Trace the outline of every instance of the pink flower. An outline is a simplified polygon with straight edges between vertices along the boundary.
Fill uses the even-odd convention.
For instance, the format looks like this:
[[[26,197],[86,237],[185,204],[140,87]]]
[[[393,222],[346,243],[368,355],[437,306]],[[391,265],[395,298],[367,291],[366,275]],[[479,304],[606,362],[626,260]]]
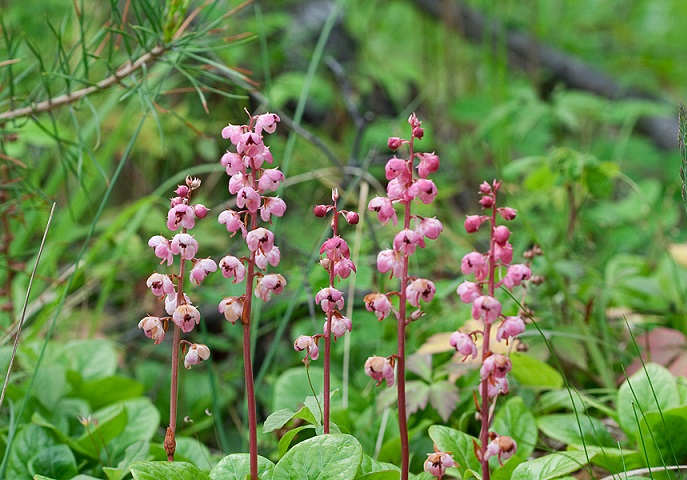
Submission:
[[[432,180],[422,178],[415,181],[409,189],[408,191],[409,195],[413,198],[418,198],[422,203],[427,204],[432,203],[438,192],[436,187]]]
[[[306,355],[305,362],[309,358],[316,361],[319,356],[319,350],[317,344],[317,339],[313,336],[304,336],[302,335],[297,338],[294,343],[294,349],[297,351],[302,351],[307,350]]]
[[[422,244],[423,238],[414,231],[406,229],[408,230],[401,230],[395,237],[393,242],[394,250],[399,252],[404,255],[412,255],[415,251],[417,246]]]
[[[265,169],[262,174],[258,182],[258,188],[261,192],[272,191],[276,191],[279,187],[282,182],[284,182],[285,178],[284,174],[280,170],[276,169]]]
[[[464,275],[474,273],[477,281],[480,282],[484,280],[488,273],[488,263],[482,254],[478,252],[470,252],[463,257],[461,264],[461,270]]]
[[[408,142],[398,137],[390,137],[388,140],[388,146],[391,150],[395,150],[405,143],[407,143]]]
[[[243,132],[243,128],[241,126],[233,125],[229,124],[229,125],[223,128],[221,134],[224,139],[229,139],[232,144],[236,145],[239,143],[241,136]]]
[[[176,190],[175,191],[175,192],[178,196],[180,200],[187,197],[189,192],[189,187],[186,185],[178,185]],[[181,202],[176,202],[179,203]]]
[[[356,268],[352,260],[346,258],[342,258],[333,262],[333,272],[335,276],[339,276],[340,278],[345,279],[350,275],[351,271],[355,272]]]
[[[352,323],[350,319],[342,315],[337,312],[334,312],[331,323],[331,329],[334,340],[339,338],[344,335],[346,331],[351,332],[352,330]],[[325,321],[323,329],[325,336],[329,334],[327,327],[328,322]]]
[[[269,112],[258,116],[255,123],[255,133],[259,135],[263,130],[267,133],[271,134],[276,130],[277,124],[280,120],[280,117],[277,115]]]
[[[503,225],[498,225],[494,230],[494,239],[497,244],[502,245],[506,244],[510,236],[510,231],[507,227]]]
[[[192,365],[196,365],[203,361],[208,359],[210,354],[210,350],[206,345],[202,344],[195,344],[195,343],[190,346],[188,351],[185,356],[184,365],[186,369],[190,369]]]
[[[424,471],[436,477],[442,478],[446,472],[446,468],[452,467],[456,465],[456,464],[449,452],[436,452],[428,454],[428,459],[424,463]]]
[[[391,180],[396,178],[400,176],[407,182],[410,176],[410,173],[407,161],[396,157],[392,157],[387,163],[385,167],[385,174],[387,180]]]
[[[169,315],[173,315],[173,314],[177,307],[177,293],[169,293],[165,298],[165,310]],[[185,294],[183,294],[184,304],[191,304],[189,297]]]
[[[269,164],[273,164],[273,157],[270,150],[270,147],[265,146],[260,154],[250,157],[244,157],[250,161],[247,162],[251,169],[256,170],[262,167],[263,163],[267,162]]]
[[[391,200],[389,198],[377,196],[370,201],[368,205],[368,210],[372,211],[377,213],[377,217],[380,222],[385,225],[391,218],[393,225],[396,225],[398,221],[396,213]]]
[[[246,229],[244,224],[241,219],[241,215],[237,212],[233,210],[225,210],[220,213],[218,217],[218,222],[226,225],[227,231],[233,234],[238,231],[241,230],[244,236],[246,235]]]
[[[270,300],[272,293],[277,294],[282,293],[283,289],[287,282],[281,274],[268,274],[259,279],[255,288],[255,296],[260,298],[266,302]]]
[[[241,260],[236,257],[228,255],[221,259],[219,263],[219,267],[222,273],[225,278],[233,278],[232,283],[238,283],[243,281],[245,275],[246,269]]]
[[[177,307],[174,311],[172,318],[173,322],[185,333],[192,331],[195,326],[200,323],[200,314],[196,307],[188,304],[184,304]]]
[[[264,271],[267,267],[267,263],[275,268],[280,262],[280,251],[277,246],[273,246],[268,253],[263,253],[260,249],[256,252],[255,261],[256,266]]]
[[[391,271],[394,277],[400,278],[402,274],[403,262],[401,253],[395,250],[386,249],[379,252],[377,259],[377,268],[381,273],[385,273]]]
[[[242,188],[238,191],[236,199],[236,203],[239,208],[245,208],[251,213],[256,213],[261,205],[261,198],[260,194],[251,187],[247,186]]]
[[[388,358],[377,356],[372,356],[367,359],[364,366],[366,375],[370,376],[373,380],[377,381],[377,387],[385,380],[388,388],[394,384],[394,369]]]
[[[391,311],[392,305],[390,301],[386,295],[381,293],[373,293],[365,296],[364,298],[365,306],[367,310],[374,313],[380,321],[387,317]]]
[[[261,217],[264,222],[269,222],[272,214],[278,217],[282,217],[286,209],[286,204],[281,198],[277,197],[265,197],[264,205],[260,209],[260,213]]]
[[[399,178],[396,178],[388,182],[387,187],[387,196],[390,201],[406,199],[408,191],[408,185],[404,182],[399,181]]]
[[[192,284],[199,285],[203,281],[208,274],[217,270],[217,264],[211,259],[207,258],[196,261],[190,273],[190,280]]]
[[[469,355],[474,359],[478,355],[477,347],[471,335],[470,335],[457,331],[451,335],[449,342],[451,346],[455,348],[458,353],[462,354],[466,359]]]
[[[164,275],[159,273],[154,273],[147,278],[146,284],[151,290],[154,295],[160,298],[175,291],[175,287],[168,275]]]
[[[482,295],[474,300],[472,308],[472,317],[476,320],[481,320],[488,324],[493,324],[500,315],[502,308],[500,302],[492,296]]]
[[[417,168],[419,176],[422,178],[427,178],[429,174],[437,171],[439,167],[440,163],[439,157],[433,153],[420,153],[416,155],[421,159]]]
[[[259,227],[247,234],[246,241],[248,247],[250,251],[254,252],[260,249],[264,253],[270,252],[274,244],[274,236],[272,232],[263,227]]]
[[[526,265],[522,264],[515,264],[508,267],[508,271],[506,275],[503,280],[503,285],[511,291],[513,287],[521,285],[522,281],[527,280],[531,278],[531,272],[530,268]]]
[[[505,436],[499,436],[492,433],[489,435],[494,438],[491,441],[487,446],[485,454],[485,459],[488,459],[493,456],[497,457],[500,465],[503,465],[503,461],[505,461],[512,457],[517,452],[517,444],[511,437]]]
[[[242,297],[229,296],[224,298],[218,305],[218,311],[223,314],[226,320],[233,324],[242,316],[244,308],[244,298]]]
[[[150,238],[147,244],[154,249],[155,256],[161,259],[161,264],[166,261],[168,266],[173,263],[173,254],[170,249],[169,241],[164,237],[160,235],[157,235]]]
[[[510,359],[504,355],[500,354],[492,354],[484,360],[480,372],[480,376],[481,380],[487,380],[491,377],[494,379],[505,378],[507,374],[511,370],[512,366]]]
[[[251,185],[248,175],[242,172],[240,172],[231,176],[228,185],[228,189],[231,194],[236,195],[242,188],[247,187]]]
[[[231,152],[227,152],[221,157],[220,161],[221,165],[225,167],[227,175],[231,177],[238,174],[245,174],[245,166],[242,157],[236,153]]]
[[[507,340],[521,334],[525,331],[525,324],[523,320],[520,316],[507,316],[498,329],[496,337],[497,341],[502,341],[503,339]]]
[[[194,210],[186,204],[182,203],[176,205],[168,211],[167,227],[172,231],[176,230],[180,227],[188,229],[193,228],[195,224],[195,219]]]
[[[513,247],[509,242],[505,242],[505,244],[501,245],[495,242],[494,249],[494,255],[495,259],[501,262],[502,264],[507,265],[512,261],[513,255]]]
[[[191,235],[184,233],[174,235],[170,246],[170,250],[174,255],[180,254],[183,259],[190,260],[194,258],[198,248],[198,243]]]
[[[320,290],[316,295],[315,300],[317,304],[321,304],[321,307],[325,313],[330,313],[338,309],[342,309],[344,305],[344,300],[342,292],[332,287],[327,287]]]
[[[437,239],[440,234],[443,230],[443,225],[438,219],[434,218],[423,218],[419,223],[415,229],[417,234],[426,238],[433,240]]]
[[[479,201],[480,205],[484,208],[482,209],[487,209],[491,208],[494,204],[494,198],[491,196],[483,196]]]
[[[320,250],[320,254],[325,254],[327,258],[333,261],[336,261],[342,258],[350,258],[350,250],[345,240],[341,237],[337,235],[325,241],[322,246]]]
[[[493,191],[491,186],[488,182],[484,181],[483,181],[479,188],[479,193],[483,195],[492,195]]]
[[[468,215],[464,223],[464,227],[467,233],[473,233],[477,232],[482,223],[489,219],[487,216],[477,215]]]
[[[457,293],[463,303],[469,303],[473,302],[476,298],[482,295],[482,292],[480,286],[473,282],[465,281],[459,285],[457,289]]]
[[[512,220],[516,218],[517,211],[515,209],[508,207],[497,208],[498,213],[504,218],[504,220],[508,221]]]
[[[238,153],[250,157],[254,157],[262,153],[265,147],[261,136],[253,132],[246,132],[241,135],[238,145],[236,145]]]
[[[436,292],[435,284],[429,280],[419,278],[409,284],[406,289],[406,296],[408,301],[412,306],[417,307],[419,306],[419,301],[428,302],[432,300]]]
[[[162,321],[159,317],[147,316],[139,322],[138,327],[139,328],[144,330],[145,335],[149,338],[153,339],[155,344],[161,343],[164,339],[165,333]]]

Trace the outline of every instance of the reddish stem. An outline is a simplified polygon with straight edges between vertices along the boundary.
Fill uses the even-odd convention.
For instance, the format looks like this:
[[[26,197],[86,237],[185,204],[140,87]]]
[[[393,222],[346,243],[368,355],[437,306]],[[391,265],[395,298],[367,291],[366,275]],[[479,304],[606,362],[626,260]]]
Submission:
[[[325,342],[324,349],[324,374],[323,399],[324,403],[323,424],[325,434],[330,433],[330,396],[331,384],[330,380],[331,374],[331,333],[333,312],[327,312],[327,328],[324,337]],[[337,203],[335,199],[334,202],[332,225],[333,237],[338,236],[338,218]],[[328,269],[329,277],[329,287],[333,288],[335,279],[333,262],[331,261]]]
[[[489,388],[488,377],[480,381],[481,398],[482,396],[480,416],[481,420],[480,441],[480,461],[482,468],[482,480],[490,480],[489,462],[485,457],[487,448],[489,441],[489,428],[491,421],[489,413],[489,403],[488,392]],[[495,242],[494,231],[496,227],[496,214],[497,210],[496,203],[497,186],[493,187],[493,202],[490,223],[490,247],[488,257],[489,272],[488,277],[488,294],[493,297],[495,293],[495,276],[496,264],[494,252],[495,252]],[[482,352],[482,363],[490,354],[490,339],[491,325],[485,322],[484,326]]]

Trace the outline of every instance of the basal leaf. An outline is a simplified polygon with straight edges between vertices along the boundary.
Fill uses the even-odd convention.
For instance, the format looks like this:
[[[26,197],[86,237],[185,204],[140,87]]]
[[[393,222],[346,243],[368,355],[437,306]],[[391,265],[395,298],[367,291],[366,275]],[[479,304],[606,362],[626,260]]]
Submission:
[[[475,438],[463,432],[444,426],[433,425],[429,429],[429,435],[440,451],[451,451],[454,459],[458,465],[457,469],[462,477],[466,470],[471,469],[480,472],[481,466],[474,453],[474,444]]]
[[[288,408],[284,408],[276,411],[269,415],[265,421],[263,425],[263,433],[268,433],[281,428],[289,422],[294,416],[295,412]]]
[[[93,380],[114,375],[117,368],[118,356],[113,343],[107,340],[101,339],[92,339],[90,340],[78,340],[70,342],[64,345],[62,352],[58,357],[66,359],[66,365],[69,370],[79,373],[81,377],[84,381]]]
[[[279,440],[278,453],[280,458],[287,452],[292,442],[298,433],[304,430],[309,429],[315,429],[315,425],[305,425],[303,426],[297,427],[290,430]]]
[[[497,410],[491,430],[500,435],[507,435],[514,439],[517,443],[519,456],[525,459],[531,455],[537,442],[538,434],[537,425],[534,416],[520,397],[511,397],[506,403]]]
[[[13,447],[9,453],[9,457],[6,472],[6,478],[11,478],[17,480],[31,480],[32,477],[27,468],[29,462],[36,453],[55,445],[55,440],[48,430],[37,425],[29,424],[19,430],[15,437]]]
[[[544,362],[532,356],[516,352],[511,355],[512,369],[511,373],[518,381],[521,385],[538,388],[561,388],[564,382],[562,377],[558,371]]]
[[[298,444],[288,451],[274,468],[274,478],[281,480],[315,480],[334,479],[341,480],[354,479],[362,459],[362,448],[360,444],[354,437],[347,435],[330,434],[312,438]]]
[[[583,467],[587,462],[587,456],[585,452],[577,451],[570,451],[566,452],[552,453],[536,459],[522,463],[515,469],[510,480],[546,480],[560,478]]]
[[[232,454],[225,457],[213,468],[209,475],[210,480],[244,480],[245,477],[250,474],[250,459],[249,454],[245,453],[239,454]],[[271,479],[274,465],[271,461],[261,456],[258,456],[258,475],[261,480],[266,479]]]
[[[600,420],[589,416],[585,412],[581,412],[577,415],[573,414],[561,414],[542,416],[537,420],[537,424],[544,434],[567,445],[580,445],[614,447],[617,443]]]
[[[687,437],[685,433],[687,429],[687,405],[658,412],[647,413],[640,421],[640,430],[642,434],[643,442],[639,442],[639,447],[645,454],[650,466],[655,466],[681,464],[681,460],[687,456]]]
[[[122,402],[127,414],[128,421],[123,431],[115,438],[111,442],[108,446],[111,455],[115,458],[119,459],[127,457],[126,450],[132,445],[142,442],[148,444],[152,439],[160,423],[160,414],[158,410],[146,396]]]
[[[142,385],[134,380],[123,376],[114,375],[102,378],[86,381],[79,384],[73,395],[88,401],[92,409],[98,409],[118,402],[124,400],[141,396],[144,390]]]
[[[33,475],[39,474],[56,479],[70,479],[77,474],[77,468],[75,456],[68,446],[64,445],[56,445],[32,452],[34,455],[29,462],[28,467],[29,472]]]
[[[201,470],[209,472],[215,464],[210,451],[206,446],[194,438],[184,437],[177,437],[176,440],[177,441],[176,452],[186,460],[192,463],[201,469]]]
[[[210,477],[195,466],[189,463],[181,462],[172,462],[161,461],[157,462],[146,462],[136,463],[131,466],[131,470],[134,480],[209,480]]]

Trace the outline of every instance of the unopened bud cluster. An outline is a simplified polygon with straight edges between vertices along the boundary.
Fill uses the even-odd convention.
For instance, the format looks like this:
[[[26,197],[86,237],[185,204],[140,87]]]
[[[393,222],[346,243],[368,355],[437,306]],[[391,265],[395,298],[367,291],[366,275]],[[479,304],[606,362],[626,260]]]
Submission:
[[[175,191],[176,195],[171,200],[167,218],[167,228],[173,232],[181,230],[170,239],[158,234],[150,238],[148,245],[154,249],[155,256],[161,259],[160,263],[171,266],[174,262],[175,257],[179,257],[180,267],[180,275],[154,273],[148,278],[146,283],[154,295],[164,302],[166,311],[169,316],[162,317],[148,316],[141,320],[138,325],[157,345],[163,341],[170,320],[184,333],[190,333],[200,321],[200,313],[183,290],[183,275],[185,271],[185,262],[190,261],[193,266],[189,273],[189,281],[195,285],[200,285],[207,275],[217,270],[217,264],[210,258],[196,259],[199,246],[195,238],[187,232],[195,226],[196,220],[204,218],[209,210],[204,205],[191,203],[192,192],[200,186],[200,179],[187,177],[184,185],[179,185]],[[186,354],[184,363],[187,369],[210,356],[208,346],[184,342]]]

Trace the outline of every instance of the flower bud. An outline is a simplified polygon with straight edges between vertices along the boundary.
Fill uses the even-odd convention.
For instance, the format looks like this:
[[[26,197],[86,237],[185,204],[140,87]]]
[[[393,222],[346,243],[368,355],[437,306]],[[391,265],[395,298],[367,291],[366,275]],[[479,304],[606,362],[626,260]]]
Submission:
[[[314,207],[314,212],[315,216],[321,218],[325,216],[328,211],[328,207],[324,205],[318,205]]]
[[[483,196],[479,201],[479,202],[484,209],[488,209],[492,207],[494,204],[494,200],[492,196]]]
[[[509,221],[515,219],[517,211],[515,209],[508,207],[504,207],[498,209],[499,214],[507,221]]]
[[[189,192],[189,188],[185,185],[178,185],[177,190],[176,188],[175,192],[179,197],[187,197]]]
[[[192,190],[199,188],[201,184],[201,180],[195,177],[193,177],[187,176],[185,180],[186,185]]]
[[[359,217],[358,213],[350,211],[345,213],[345,217],[348,224],[353,225],[357,225],[359,222]]]
[[[403,143],[404,142],[401,138],[397,137],[390,137],[388,140],[388,146],[391,150],[395,150],[399,148]]]
[[[208,208],[201,204],[197,204],[193,206],[194,213],[196,217],[201,219],[204,218],[209,210]]]

